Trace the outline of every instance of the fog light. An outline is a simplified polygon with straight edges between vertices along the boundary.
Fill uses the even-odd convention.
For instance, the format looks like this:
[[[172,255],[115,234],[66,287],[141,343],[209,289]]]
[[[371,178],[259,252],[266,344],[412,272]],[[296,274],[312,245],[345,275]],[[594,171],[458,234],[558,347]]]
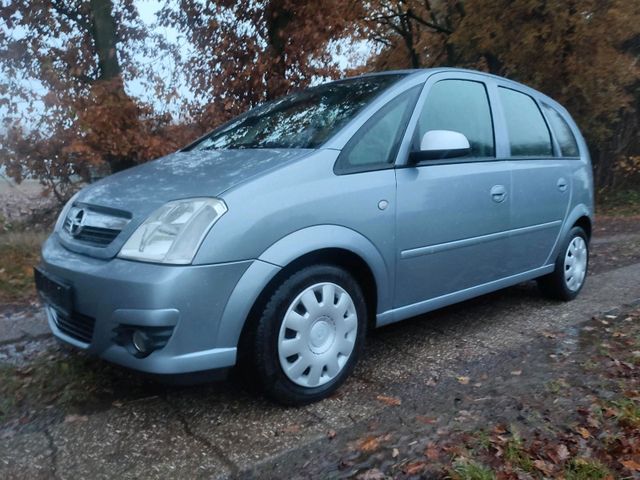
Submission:
[[[152,352],[153,346],[151,340],[148,335],[144,332],[140,330],[135,330],[132,335],[132,342],[135,349],[140,353],[146,355]]]

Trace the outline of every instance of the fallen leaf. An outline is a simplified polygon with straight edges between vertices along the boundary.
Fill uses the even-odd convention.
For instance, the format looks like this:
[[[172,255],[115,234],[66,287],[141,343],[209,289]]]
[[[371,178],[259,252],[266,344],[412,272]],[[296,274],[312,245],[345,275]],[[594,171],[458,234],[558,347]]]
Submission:
[[[328,439],[332,440],[333,439],[336,437],[337,433],[335,430],[332,429],[328,431],[327,434]]]
[[[590,432],[584,427],[580,427],[577,431],[584,439],[589,439],[591,436]]]
[[[569,458],[570,454],[568,448],[563,444],[559,444],[556,450],[558,457],[559,461],[564,461]]]
[[[390,406],[397,406],[401,404],[402,403],[400,399],[395,397],[386,396],[382,395],[378,395],[376,398],[380,401]]]
[[[88,421],[88,416],[84,415],[80,415],[70,414],[65,417],[64,422],[67,423],[80,422],[84,422]]]
[[[393,448],[392,453],[392,458],[396,458],[398,457],[400,452],[399,451],[397,448]]]
[[[294,433],[299,433],[301,429],[301,426],[297,424],[294,424],[284,427],[282,430],[283,433],[291,433],[296,434]]]
[[[379,442],[378,438],[373,436],[369,436],[359,442],[358,447],[359,450],[366,453],[372,452],[379,448]]]
[[[547,338],[551,339],[555,339],[556,337],[556,335],[550,332],[545,331],[541,333],[543,334],[542,335]]]
[[[496,425],[493,430],[494,433],[499,435],[502,434],[506,433],[507,429],[503,427],[505,426],[497,425]]]
[[[546,475],[550,475],[553,471],[553,465],[550,463],[543,460],[538,459],[533,462],[534,467],[545,474]]]
[[[461,384],[466,385],[469,383],[470,379],[469,377],[463,376],[459,376],[458,378],[457,376],[457,381]]]
[[[628,469],[634,471],[640,471],[640,463],[638,463],[633,460],[627,460],[625,461],[620,461],[620,463]]]
[[[513,370],[515,371],[510,371],[511,375],[516,376],[520,376],[522,374],[522,370]]]
[[[422,423],[427,424],[434,424],[437,422],[437,418],[433,417],[429,417],[418,415],[417,417],[416,415],[416,420]]]
[[[405,475],[409,475],[409,476],[418,474],[424,470],[426,466],[426,462],[422,461],[415,461],[417,462],[412,462],[404,466],[402,470]]]
[[[375,468],[368,470],[360,474],[356,477],[359,480],[383,480],[385,479],[385,475],[379,469]]]
[[[436,448],[434,444],[430,444],[427,448],[424,453],[425,456],[431,460],[437,460],[439,456],[439,452],[437,448]]]

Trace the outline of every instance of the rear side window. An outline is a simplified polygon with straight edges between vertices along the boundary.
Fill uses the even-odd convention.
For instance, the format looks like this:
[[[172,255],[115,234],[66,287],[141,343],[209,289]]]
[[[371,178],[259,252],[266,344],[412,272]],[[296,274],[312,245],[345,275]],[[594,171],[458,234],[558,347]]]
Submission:
[[[339,158],[336,169],[345,173],[359,171],[379,169],[393,164],[402,138],[422,85],[418,85],[401,94],[383,107],[365,123],[344,148]]]
[[[499,87],[500,97],[505,115],[512,156],[553,156],[550,133],[545,121],[536,103],[530,96],[507,88]]]
[[[492,118],[486,89],[483,83],[464,80],[443,80],[436,83],[431,87],[418,123],[418,136],[415,140],[418,144],[425,133],[431,130],[450,130],[464,134],[469,141],[471,148],[471,155],[475,157],[489,157],[494,156],[494,142]]]
[[[562,116],[554,109],[546,104],[542,104],[542,105],[561,150],[561,155],[564,156],[575,157],[579,156],[579,151],[576,140],[569,126]]]

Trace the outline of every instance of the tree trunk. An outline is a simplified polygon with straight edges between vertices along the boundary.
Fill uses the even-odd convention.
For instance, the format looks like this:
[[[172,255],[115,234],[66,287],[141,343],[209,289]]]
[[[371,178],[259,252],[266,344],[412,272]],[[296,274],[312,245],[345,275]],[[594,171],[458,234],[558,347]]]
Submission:
[[[266,95],[268,101],[279,97],[286,93],[288,83],[286,76],[286,44],[285,40],[286,36],[286,31],[292,18],[292,12],[283,7],[278,0],[271,0],[268,5],[265,12],[267,28],[267,36],[269,44],[268,49],[273,62],[271,72],[271,78],[267,78],[267,88]]]
[[[92,32],[97,56],[100,75],[100,80],[111,80],[120,76],[121,70],[117,56],[117,35],[116,24],[112,14],[113,8],[111,0],[90,0],[90,6],[92,17]]]
[[[93,38],[99,71],[98,81],[104,89],[100,89],[101,95],[106,95],[114,105],[126,105],[133,101],[126,92],[121,75],[121,67],[118,60],[117,51],[118,38],[116,21],[113,15],[113,4],[111,0],[89,0],[91,15],[91,33]],[[135,165],[135,160],[127,156],[107,156],[107,160],[112,174]],[[131,128],[129,125],[123,128]]]

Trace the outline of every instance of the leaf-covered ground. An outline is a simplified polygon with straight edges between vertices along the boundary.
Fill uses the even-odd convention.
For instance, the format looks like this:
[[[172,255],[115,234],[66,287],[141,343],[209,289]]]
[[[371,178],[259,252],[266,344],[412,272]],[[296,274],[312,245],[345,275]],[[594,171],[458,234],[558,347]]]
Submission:
[[[371,422],[366,434],[339,447],[328,447],[332,452],[307,464],[307,475],[314,478],[322,472],[332,478],[384,479],[390,478],[514,479],[561,478],[572,480],[640,478],[640,307],[600,316],[570,331],[542,332],[542,339],[531,344],[515,358],[501,358],[484,373],[480,366],[469,374],[455,379],[459,387],[450,389],[453,415],[439,415],[439,409],[434,407],[432,415],[418,415],[410,421],[401,414]],[[384,397],[379,400],[393,408],[403,408],[400,398]],[[425,397],[425,412],[430,411]],[[448,401],[438,398],[434,402]]]

